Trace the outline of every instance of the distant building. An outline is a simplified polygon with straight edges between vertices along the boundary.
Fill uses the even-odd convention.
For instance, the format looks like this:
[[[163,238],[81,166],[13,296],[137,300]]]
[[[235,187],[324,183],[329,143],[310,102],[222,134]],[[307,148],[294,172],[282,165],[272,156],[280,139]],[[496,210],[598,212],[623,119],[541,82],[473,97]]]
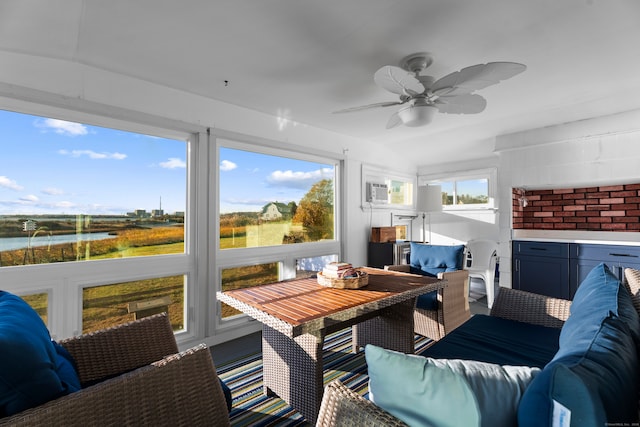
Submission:
[[[291,215],[291,210],[289,206],[285,204],[277,202],[271,202],[264,206],[262,209],[260,217],[263,220],[267,221],[278,220]]]
[[[164,211],[161,209],[155,209],[151,211],[151,216],[152,218],[163,217],[164,215]]]
[[[151,216],[151,214],[146,212],[146,210],[142,209],[138,209],[131,212],[127,212],[127,216],[129,217],[140,218],[147,218]]]

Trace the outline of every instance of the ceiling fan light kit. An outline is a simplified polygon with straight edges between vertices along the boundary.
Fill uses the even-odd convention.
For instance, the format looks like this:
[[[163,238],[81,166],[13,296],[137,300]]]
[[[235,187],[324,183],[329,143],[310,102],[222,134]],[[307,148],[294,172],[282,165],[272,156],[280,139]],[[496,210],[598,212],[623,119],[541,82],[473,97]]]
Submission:
[[[433,63],[433,56],[427,52],[421,52],[406,56],[399,63],[400,67],[394,66],[384,66],[375,72],[374,81],[384,89],[399,96],[399,100],[394,102],[383,102],[340,110],[334,113],[342,113],[358,111],[374,108],[394,106],[403,106],[391,116],[387,124],[387,129],[402,125],[413,127],[423,126],[431,123],[436,112],[451,114],[476,114],[485,110],[486,100],[481,96],[472,92],[506,80],[526,70],[526,65],[510,62],[495,62],[474,65],[449,74],[437,80],[421,73]]]

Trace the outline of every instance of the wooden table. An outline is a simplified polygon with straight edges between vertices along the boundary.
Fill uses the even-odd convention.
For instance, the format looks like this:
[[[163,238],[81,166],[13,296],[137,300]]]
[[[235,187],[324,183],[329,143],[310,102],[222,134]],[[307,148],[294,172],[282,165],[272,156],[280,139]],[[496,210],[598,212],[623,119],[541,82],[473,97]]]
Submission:
[[[217,293],[218,299],[262,322],[263,374],[265,394],[275,393],[297,410],[311,423],[315,423],[319,410],[323,392],[323,369],[322,354],[325,335],[353,325],[353,346],[354,352],[368,343],[407,353],[414,353],[414,332],[413,313],[416,296],[443,288],[447,281],[423,276],[362,267],[369,275],[369,285],[359,289],[337,289],[320,286],[314,278],[299,279]]]

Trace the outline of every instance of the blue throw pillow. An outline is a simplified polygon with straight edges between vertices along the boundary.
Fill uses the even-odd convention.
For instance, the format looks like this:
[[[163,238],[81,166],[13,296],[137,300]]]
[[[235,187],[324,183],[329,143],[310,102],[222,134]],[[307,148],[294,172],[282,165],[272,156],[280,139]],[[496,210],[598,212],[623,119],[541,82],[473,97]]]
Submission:
[[[532,379],[540,372],[539,368],[519,366],[504,366],[476,361],[460,360],[434,359],[387,350],[371,345],[366,345],[365,352],[369,376],[369,392],[371,400],[380,407],[411,426],[456,426],[511,427],[516,424],[518,404],[524,391]]]
[[[464,249],[464,245],[455,245],[451,246],[437,245],[430,245],[411,242],[410,263],[412,272],[416,272],[427,275],[436,276],[438,273],[459,270],[463,268]]]
[[[559,340],[559,350],[540,376],[535,379],[523,397],[519,411],[520,426],[552,425],[555,416],[562,414],[574,420],[593,418],[598,422],[605,420],[610,423],[627,423],[637,420],[637,379],[640,374],[637,346],[639,320],[628,292],[603,263],[593,269],[579,287],[572,304],[570,316],[563,326]],[[578,389],[574,397],[570,397],[570,389]],[[565,391],[564,397],[559,397],[558,390]]]
[[[66,370],[64,361],[60,361],[46,326],[39,316],[23,299],[9,293],[0,290],[0,350],[0,409],[0,416],[9,416],[39,405],[68,393],[79,385],[79,379],[62,382],[57,370],[59,365]],[[66,371],[65,376],[73,375]]]

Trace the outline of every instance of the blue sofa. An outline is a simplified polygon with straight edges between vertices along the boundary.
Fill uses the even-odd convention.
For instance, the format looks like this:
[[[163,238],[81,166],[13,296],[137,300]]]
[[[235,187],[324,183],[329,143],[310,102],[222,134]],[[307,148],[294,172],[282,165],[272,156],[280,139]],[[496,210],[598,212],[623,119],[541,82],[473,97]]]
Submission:
[[[345,422],[350,413],[368,417],[367,422],[382,418],[386,425],[419,425],[454,426],[453,418],[466,420],[463,425],[500,426],[577,426],[638,425],[638,399],[640,320],[638,313],[640,281],[632,288],[621,283],[603,263],[594,268],[580,286],[572,302],[505,288],[498,295],[490,315],[476,315],[419,355],[406,355],[370,346],[365,349],[370,379],[368,400],[347,391],[337,382],[326,387],[324,404],[319,418],[323,425],[336,425]],[[330,402],[333,409],[324,412]]]

